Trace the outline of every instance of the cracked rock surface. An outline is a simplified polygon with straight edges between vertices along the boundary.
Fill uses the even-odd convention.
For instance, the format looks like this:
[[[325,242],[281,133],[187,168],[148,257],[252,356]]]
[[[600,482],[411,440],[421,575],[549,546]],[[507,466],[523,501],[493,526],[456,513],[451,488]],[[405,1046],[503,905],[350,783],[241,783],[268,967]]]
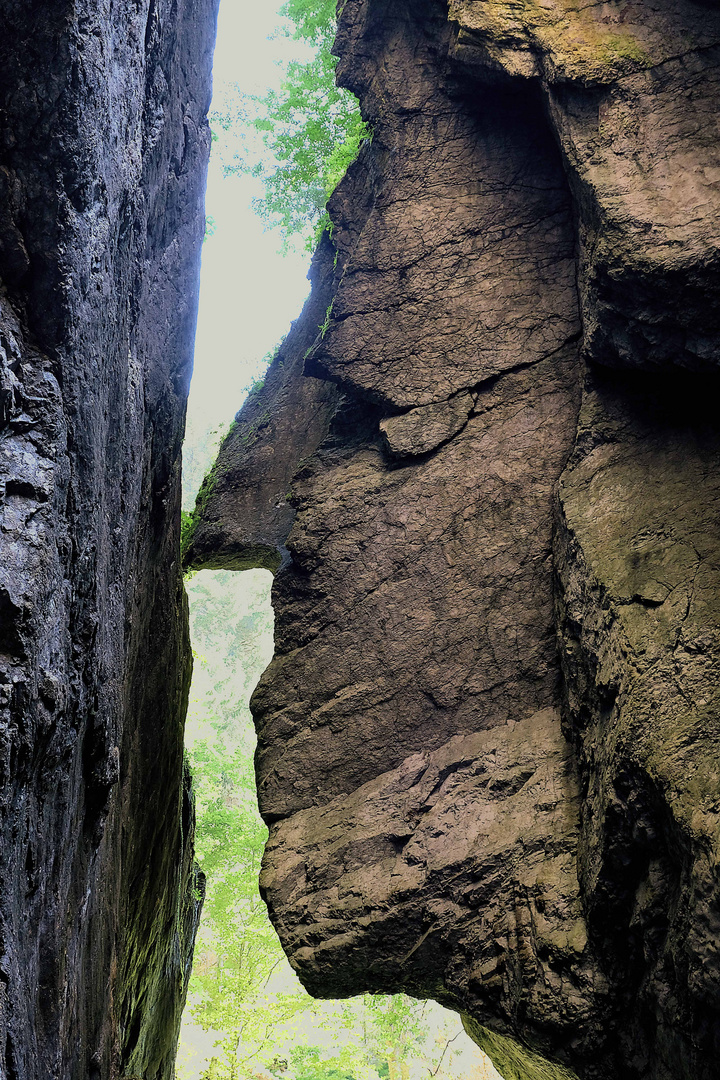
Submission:
[[[193,810],[182,758],[182,720],[189,680],[190,656],[178,555],[180,451],[195,318],[199,248],[204,228],[202,196],[209,141],[206,119],[215,7],[204,0],[123,0],[110,4],[0,0],[0,739],[0,847],[4,877],[0,898],[0,1077],[4,1080],[170,1080],[199,904],[192,844]]]
[[[254,695],[259,803],[271,829],[261,884],[284,948],[307,987],[318,996],[404,990],[454,1007],[507,1080],[709,1080],[716,1076],[719,1041],[718,742],[718,238],[720,175],[716,116],[720,23],[716,6],[688,0],[580,5],[568,0],[451,0],[345,0],[337,37],[340,79],[357,94],[374,134],[329,202],[334,229],[315,254],[312,295],[260,391],[241,411],[198,506],[188,565],[275,567],[276,652]]]

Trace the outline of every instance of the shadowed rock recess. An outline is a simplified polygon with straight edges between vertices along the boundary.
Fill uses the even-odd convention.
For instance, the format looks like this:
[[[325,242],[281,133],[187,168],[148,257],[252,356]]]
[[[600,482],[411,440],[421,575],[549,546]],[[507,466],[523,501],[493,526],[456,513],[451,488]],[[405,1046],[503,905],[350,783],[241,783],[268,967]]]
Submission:
[[[182,721],[191,667],[178,555],[180,452],[195,319],[199,249],[204,227],[203,190],[209,140],[206,122],[214,17],[213,0],[0,0],[0,852],[0,1077],[4,1080],[105,1080],[123,1077],[170,1080],[202,886],[193,867],[193,811],[182,761]]]
[[[338,33],[339,78],[357,94],[374,134],[329,202],[333,228],[315,254],[312,295],[259,390],[244,407],[200,496],[187,565],[277,568],[273,597],[277,618],[276,655],[254,694],[260,805],[271,829],[261,886],[284,947],[308,990],[320,996],[404,990],[454,1007],[507,1079],[707,1080],[717,1077],[720,1036],[718,581],[720,488],[718,283],[720,14],[714,4],[675,0],[577,5],[571,0],[389,0],[345,0]]]

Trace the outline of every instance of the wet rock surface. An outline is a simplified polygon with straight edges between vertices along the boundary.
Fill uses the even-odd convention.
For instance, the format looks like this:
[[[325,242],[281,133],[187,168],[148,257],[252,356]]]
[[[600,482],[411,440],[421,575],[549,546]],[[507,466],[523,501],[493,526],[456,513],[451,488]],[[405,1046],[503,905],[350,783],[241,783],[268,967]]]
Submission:
[[[24,3],[0,2],[0,679],[0,842],[4,877],[0,903],[0,1075],[5,1080],[170,1078],[198,911],[199,887],[192,855],[193,810],[182,758],[182,718],[191,668],[179,564],[179,457],[195,320],[199,250],[204,227],[202,195],[209,140],[206,122],[214,16],[212,2]]]
[[[404,989],[454,1007],[506,1077],[666,1080],[714,1078],[720,1037],[716,948],[720,911],[717,875],[718,803],[717,361],[718,143],[714,118],[719,26],[716,7],[683,0],[658,4],[489,3],[346,0],[337,36],[340,79],[357,93],[374,135],[329,202],[334,229],[315,258],[313,295],[261,391],[239,415],[201,502],[189,564],[275,565],[276,655],[254,694],[259,802],[271,829],[261,884],[282,942],[305,984],[318,996]]]

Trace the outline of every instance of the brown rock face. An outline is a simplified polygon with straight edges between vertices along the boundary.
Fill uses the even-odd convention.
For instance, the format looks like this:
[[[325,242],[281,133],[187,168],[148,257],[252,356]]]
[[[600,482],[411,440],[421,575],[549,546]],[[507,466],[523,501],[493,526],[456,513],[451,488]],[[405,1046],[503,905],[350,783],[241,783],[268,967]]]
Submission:
[[[195,0],[118,0],[114,3],[0,0],[0,845],[4,878],[0,895],[0,1077],[4,1080],[105,1080],[131,1076],[170,1080],[199,904],[192,850],[193,811],[182,759],[182,725],[190,663],[179,561],[179,456],[194,329],[199,251],[204,225],[202,194],[209,141],[206,120],[215,5]]]
[[[518,5],[493,1],[346,0],[338,34],[341,79],[358,94],[374,135],[330,201],[334,230],[316,255],[313,295],[259,395],[240,414],[202,499],[189,557],[191,565],[275,565],[276,653],[255,694],[259,802],[272,828],[261,879],[276,928],[306,986],[320,996],[401,989],[454,1006],[505,1076],[711,1080],[720,1050],[718,839],[718,429],[717,425],[719,156],[715,116],[720,24],[717,9],[690,1],[574,8],[564,0]]]

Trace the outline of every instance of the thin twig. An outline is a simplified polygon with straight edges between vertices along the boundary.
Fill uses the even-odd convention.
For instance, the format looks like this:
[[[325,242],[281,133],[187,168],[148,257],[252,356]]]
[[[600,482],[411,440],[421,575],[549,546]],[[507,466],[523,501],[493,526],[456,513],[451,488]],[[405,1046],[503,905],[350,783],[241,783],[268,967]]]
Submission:
[[[445,1046],[435,1069],[433,1070],[427,1069],[431,1077],[435,1077],[440,1069],[443,1059],[450,1045],[462,1032],[458,1031],[453,1037],[447,1040]]]

